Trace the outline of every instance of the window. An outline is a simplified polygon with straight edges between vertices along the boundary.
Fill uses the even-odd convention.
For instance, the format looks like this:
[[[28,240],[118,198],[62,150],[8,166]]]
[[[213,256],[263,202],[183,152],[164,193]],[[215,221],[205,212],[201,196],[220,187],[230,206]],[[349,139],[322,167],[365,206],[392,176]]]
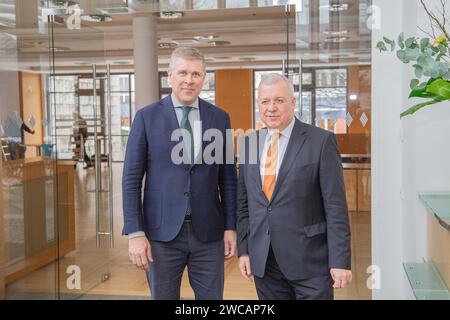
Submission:
[[[331,131],[337,133],[347,133],[347,128],[345,125],[347,112],[347,68],[325,68],[309,69],[307,68],[302,71],[302,107],[300,119],[307,123],[313,123],[317,126]]]
[[[79,74],[77,75],[56,75],[53,80],[49,75],[47,78],[47,87],[50,88],[47,99],[47,119],[51,119],[51,123],[48,123],[47,132],[52,134],[56,131],[56,141],[58,148],[58,152],[64,153],[68,153],[72,152],[71,136],[73,133],[73,112],[78,111],[82,117],[87,121],[88,131],[91,135],[94,133],[94,125],[95,123],[93,105],[93,84],[92,75],[88,74]],[[123,161],[126,143],[130,130],[132,118],[134,111],[134,74],[112,74],[110,79],[111,83],[111,93],[110,97],[111,113],[111,132],[113,145],[112,156],[113,161]],[[105,135],[109,124],[108,123],[107,111],[105,107],[107,96],[105,80],[96,80],[97,98],[97,117],[105,120],[105,126],[100,126],[100,130],[99,134]],[[88,139],[86,143],[87,152],[92,155],[94,152],[94,143]]]

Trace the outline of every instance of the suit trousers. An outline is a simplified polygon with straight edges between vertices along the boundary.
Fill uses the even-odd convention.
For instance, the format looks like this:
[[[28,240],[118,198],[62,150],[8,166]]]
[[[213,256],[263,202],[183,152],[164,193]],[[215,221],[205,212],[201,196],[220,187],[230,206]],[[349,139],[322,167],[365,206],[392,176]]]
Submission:
[[[195,294],[195,300],[223,300],[224,276],[224,244],[223,240],[211,242],[202,242],[195,237],[191,223],[185,221],[179,233],[175,239],[169,242],[150,241],[151,245],[152,254],[154,262],[150,263],[150,269],[147,273],[147,278],[153,300],[179,300],[182,277],[185,267],[187,267],[189,280],[191,286]]]
[[[290,280],[285,277],[281,271],[278,265],[271,246],[270,246],[264,275],[262,278],[254,277],[257,292],[259,300],[333,300],[333,282],[330,274],[313,278],[296,280]]]

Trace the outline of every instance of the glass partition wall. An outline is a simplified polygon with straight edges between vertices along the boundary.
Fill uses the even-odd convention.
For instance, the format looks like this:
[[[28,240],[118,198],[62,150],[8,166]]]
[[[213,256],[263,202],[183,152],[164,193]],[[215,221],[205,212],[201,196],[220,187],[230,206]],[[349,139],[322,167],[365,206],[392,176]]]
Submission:
[[[135,81],[136,69],[133,22],[136,17],[146,15],[156,21],[156,43],[151,44],[157,55],[158,80],[144,85],[149,89],[157,89],[161,98],[171,93],[166,75],[170,55],[175,47],[194,46],[206,56],[208,78],[201,97],[226,110],[230,114],[233,129],[262,128],[256,99],[259,82],[264,73],[275,72],[287,75],[293,83],[297,100],[296,117],[305,122],[336,133],[342,157],[352,232],[353,283],[350,287],[335,293],[337,299],[370,299],[370,291],[366,286],[366,270],[370,263],[370,197],[371,76],[370,55],[371,32],[368,21],[369,0],[305,0],[301,1],[269,0],[230,1],[226,0],[149,1],[117,0],[75,1],[1,0],[0,5],[0,96],[0,131],[2,142],[1,168],[0,263],[0,298],[81,299],[118,297],[127,298],[149,298],[149,292],[144,274],[128,262],[127,238],[121,236],[122,220],[121,178],[124,153],[130,128],[142,90]],[[255,289],[240,277],[235,260],[226,262],[225,299],[256,299]],[[194,298],[185,276],[181,294],[183,298]]]
[[[256,65],[288,70],[288,57],[295,52],[295,19],[289,18],[285,4],[235,1],[120,1],[26,1],[0,1],[0,70],[1,84],[1,111],[2,159],[1,164],[2,198],[0,249],[0,287],[0,298],[13,299],[86,299],[118,296],[126,298],[149,298],[149,292],[144,274],[128,262],[127,238],[121,236],[122,221],[121,178],[125,146],[136,108],[135,62],[133,52],[133,19],[144,14],[156,21],[157,43],[152,44],[156,49],[161,83],[148,83],[148,87],[157,86],[161,97],[171,93],[165,79],[171,51],[178,46],[195,46],[204,53],[208,67],[208,78],[201,97],[227,110],[231,115],[234,128],[253,128],[253,72]],[[257,298],[251,286],[247,292],[226,291],[225,298]],[[234,274],[237,268],[235,259],[227,267],[234,275],[226,278],[226,283],[247,284]],[[186,276],[182,286],[182,298],[193,298]]]

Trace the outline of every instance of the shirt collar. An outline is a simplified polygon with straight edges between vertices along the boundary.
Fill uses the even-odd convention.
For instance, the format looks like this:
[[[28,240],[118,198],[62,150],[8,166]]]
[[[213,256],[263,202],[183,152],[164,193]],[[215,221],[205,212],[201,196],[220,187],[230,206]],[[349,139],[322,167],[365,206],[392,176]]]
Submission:
[[[292,120],[288,126],[280,132],[279,132],[281,136],[283,136],[289,138],[292,132],[295,122],[295,115]],[[271,136],[273,131],[272,129],[268,129],[268,136]]]
[[[172,92],[171,97],[174,108],[176,108],[184,106],[182,103],[181,104]],[[190,106],[195,109],[198,109],[199,107],[199,98],[197,98],[193,103],[188,106]]]

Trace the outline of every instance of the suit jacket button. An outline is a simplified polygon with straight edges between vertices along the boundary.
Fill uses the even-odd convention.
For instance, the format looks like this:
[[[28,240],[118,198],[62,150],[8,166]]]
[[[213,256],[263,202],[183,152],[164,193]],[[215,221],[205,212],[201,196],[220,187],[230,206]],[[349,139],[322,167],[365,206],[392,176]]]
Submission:
[[[269,235],[269,229],[267,229],[266,234]]]
[[[184,194],[187,198],[189,196],[189,192],[185,192]]]
[[[268,207],[268,211],[271,212],[272,211],[272,207]]]

